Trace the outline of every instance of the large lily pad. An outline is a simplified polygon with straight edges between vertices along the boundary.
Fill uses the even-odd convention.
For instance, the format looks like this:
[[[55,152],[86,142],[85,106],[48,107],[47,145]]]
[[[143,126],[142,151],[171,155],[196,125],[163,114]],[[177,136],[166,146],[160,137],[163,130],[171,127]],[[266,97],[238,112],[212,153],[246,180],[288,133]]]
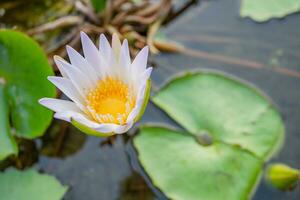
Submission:
[[[25,171],[18,171],[14,169],[11,169],[4,172],[5,173],[0,173],[0,189],[1,199],[10,200],[60,200],[64,195],[68,188],[68,187],[61,185],[54,177],[47,175],[39,174],[35,169],[29,169]]]
[[[3,124],[0,135],[0,141],[12,141],[12,133],[18,136],[31,139],[42,135],[49,124],[51,120],[52,116],[51,112],[38,104],[38,99],[47,96],[54,97],[56,93],[55,91],[55,87],[48,82],[46,77],[53,74],[52,68],[49,64],[46,56],[43,51],[36,42],[27,36],[19,32],[7,30],[0,30],[0,82],[2,90],[0,100],[0,104],[4,106],[5,104],[4,113],[1,109],[1,125]],[[6,145],[0,147],[0,159],[2,159],[8,155],[1,154],[8,151],[6,148],[12,148],[12,144],[6,143]]]
[[[227,200],[235,200],[248,199],[255,184],[259,179],[261,167],[261,160],[254,156],[250,153],[233,146],[217,142],[210,146],[205,147],[198,144],[195,139],[187,134],[160,127],[143,127],[134,141],[135,145],[139,152],[139,159],[155,185],[161,189],[170,199],[193,200],[214,200],[218,199]]]
[[[213,72],[199,72],[191,74],[187,74],[174,79],[164,87],[152,98],[153,102],[161,108],[172,118],[190,133],[182,133],[169,129],[158,127],[144,127],[134,139],[134,144],[138,152],[141,163],[152,180],[155,186],[159,187],[170,199],[182,199],[186,200],[201,199],[228,199],[233,200],[248,199],[255,188],[264,161],[272,155],[281,143],[284,133],[284,127],[278,113],[270,101],[263,95],[252,87],[232,78]]]
[[[300,11],[300,0],[243,0],[241,6],[240,15],[243,17],[249,17],[256,21],[261,22],[267,21],[268,20],[272,18],[281,18],[286,16],[286,15]]]
[[[246,85],[241,82],[218,73],[203,72],[193,74],[189,74],[179,77],[168,84],[158,93],[154,96],[152,100],[182,126],[190,132],[196,135],[201,134],[204,132],[209,134],[216,140],[222,141],[229,144],[238,145],[252,152],[261,158],[268,158],[277,148],[281,143],[284,133],[284,127],[281,118],[276,109],[272,104],[269,99],[252,87]]]

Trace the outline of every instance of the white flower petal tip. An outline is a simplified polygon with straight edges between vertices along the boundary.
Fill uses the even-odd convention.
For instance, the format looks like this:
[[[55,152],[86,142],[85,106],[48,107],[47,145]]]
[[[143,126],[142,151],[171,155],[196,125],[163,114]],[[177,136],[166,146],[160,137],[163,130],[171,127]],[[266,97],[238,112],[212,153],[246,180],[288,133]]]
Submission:
[[[99,50],[94,44],[90,38],[83,32],[80,33],[84,57],[70,46],[66,46],[67,52],[69,57],[70,63],[58,56],[54,56],[54,60],[58,68],[62,75],[62,77],[51,76],[47,78],[52,83],[68,97],[71,101],[58,99],[44,98],[39,100],[40,104],[55,112],[54,117],[69,122],[86,134],[102,137],[107,137],[116,134],[122,134],[127,132],[142,116],[146,108],[150,95],[151,85],[150,76],[152,71],[152,67],[147,68],[147,63],[149,48],[145,47],[139,52],[133,62],[130,57],[130,53],[128,43],[126,39],[121,42],[117,34],[113,34],[112,39],[112,43],[110,44],[104,34],[100,34],[99,45]]]

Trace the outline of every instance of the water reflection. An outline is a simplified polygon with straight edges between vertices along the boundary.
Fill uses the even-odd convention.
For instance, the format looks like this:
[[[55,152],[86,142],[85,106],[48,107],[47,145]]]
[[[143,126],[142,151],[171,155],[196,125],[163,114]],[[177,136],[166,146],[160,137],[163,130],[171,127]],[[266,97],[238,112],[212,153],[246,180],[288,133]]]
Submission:
[[[78,150],[82,148],[85,142],[87,136],[68,123],[63,121],[60,121],[56,120],[51,126],[48,130],[46,134],[42,137],[42,143],[41,154],[48,156],[61,157],[63,158],[76,153]]]
[[[10,156],[6,159],[0,162],[0,170],[3,170],[11,166],[13,166],[19,169],[23,169],[31,166],[37,162],[38,160],[39,153],[38,152],[37,146],[35,141],[33,141],[25,139],[19,139],[18,137],[17,141],[19,149],[19,153],[18,156],[14,155]]]
[[[128,157],[125,140],[123,136],[117,136],[112,145],[104,145],[100,146],[100,143],[106,140],[105,138],[101,138],[90,136],[86,136],[86,139],[81,149],[76,153],[63,158],[50,157],[46,156],[41,156],[38,165],[38,167],[47,173],[52,174],[58,178],[63,184],[69,185],[71,189],[67,193],[65,197],[66,200],[80,200],[84,199],[95,200],[103,199],[108,200],[120,199],[123,195],[127,197],[132,197],[141,195],[140,190],[147,191],[147,197],[150,196],[150,189],[146,189],[147,186],[140,181],[136,176],[134,178],[130,178],[134,173],[131,167]],[[135,183],[139,184],[140,183],[144,185],[139,189],[140,185],[136,185],[137,188],[133,188]]]
[[[132,174],[124,180],[122,182],[122,187],[119,198],[117,199],[124,200],[150,200],[154,199],[154,195],[148,186],[145,181],[138,173],[134,172],[132,172]]]

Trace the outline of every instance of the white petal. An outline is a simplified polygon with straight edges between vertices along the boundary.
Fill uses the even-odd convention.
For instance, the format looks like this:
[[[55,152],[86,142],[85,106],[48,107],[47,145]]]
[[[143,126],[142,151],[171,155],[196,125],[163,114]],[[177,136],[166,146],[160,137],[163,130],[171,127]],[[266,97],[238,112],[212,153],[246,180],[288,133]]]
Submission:
[[[146,91],[147,87],[147,81],[149,80],[145,79],[142,81],[141,80],[139,87],[137,95],[137,101],[138,101],[142,98],[144,98],[144,95]]]
[[[128,116],[126,121],[127,123],[131,121],[134,121],[135,117],[136,118],[140,111],[144,103],[145,99],[145,94],[147,85],[147,81],[144,81],[140,87],[138,92],[136,100],[136,104],[134,108],[132,110]]]
[[[69,111],[67,110],[71,111],[80,112],[80,110],[75,103],[67,100],[56,99],[52,98],[43,98],[39,100],[39,103],[44,106],[56,112]]]
[[[67,45],[66,47],[69,58],[72,65],[77,67],[80,71],[84,72],[89,79],[94,83],[92,84],[96,84],[97,81],[100,76],[97,76],[101,74],[97,74],[93,67],[91,66],[90,65],[78,52],[71,47]]]
[[[153,69],[152,67],[148,67],[142,74],[140,78],[142,80],[148,80],[149,79]]]
[[[72,116],[73,119],[78,122],[90,128],[102,133],[115,133],[119,134],[123,133],[127,131],[132,127],[133,123],[133,122],[128,123],[124,125],[120,125],[108,123],[99,124],[86,118],[85,116],[76,114],[77,115]]]
[[[62,59],[58,59],[60,60],[57,60],[57,64],[61,66],[61,67],[65,72],[68,76],[72,83],[76,88],[81,95],[84,96],[85,96],[87,91],[93,87],[94,87],[95,84],[81,71],[77,68],[68,63]]]
[[[121,51],[120,60],[118,65],[119,77],[124,81],[127,83],[129,82],[131,78],[130,77],[130,72],[131,62],[129,50],[128,43],[129,42],[125,39],[121,47]]]
[[[132,110],[128,116],[126,122],[128,123],[135,120],[135,119],[138,115],[142,107],[143,103],[144,102],[140,103],[142,102],[137,102],[134,108],[133,110],[132,108]]]
[[[115,32],[112,37],[112,49],[114,53],[117,58],[119,57],[119,55],[121,47],[121,43],[119,38],[117,34]]]
[[[132,64],[132,68],[133,70],[132,72],[137,75],[142,73],[145,70],[147,66],[148,54],[149,50],[148,46],[147,46],[143,48],[137,55],[134,60]]]
[[[67,96],[74,102],[75,102],[77,106],[78,106],[82,109],[84,109],[83,104],[84,106],[84,99],[78,92],[71,82],[71,81],[67,79],[62,77],[50,76],[49,75],[48,80],[51,82]]]
[[[72,117],[78,115],[82,115],[81,113],[72,111],[64,111],[60,112],[56,112],[54,115],[54,118],[64,120],[64,121],[71,122],[71,118],[74,118]]]
[[[113,70],[114,70],[113,66],[115,66],[115,62],[116,63],[114,54],[112,53],[112,49],[107,39],[104,34],[101,34],[100,37],[99,44],[99,48],[102,65],[103,66],[101,70],[102,70],[102,76],[110,76],[115,74]]]
[[[133,87],[132,87],[135,94],[137,94],[140,89],[142,85],[146,85],[148,80],[149,79],[153,69],[154,68],[150,67],[148,68],[143,72],[136,77],[130,77],[132,78],[131,83]]]
[[[99,46],[99,50],[102,56],[106,59],[108,59],[111,55],[111,47],[107,39],[104,34],[101,34],[100,37]]]
[[[62,58],[56,55],[54,56],[54,60],[56,64],[56,65],[60,72],[63,77],[68,78],[68,76],[64,70],[60,65],[58,62],[61,58],[62,60]]]
[[[131,64],[130,53],[127,39],[126,38],[123,42],[123,43],[121,47],[121,58],[120,56],[121,62],[122,64],[126,64],[126,66],[129,66]]]
[[[127,124],[120,126],[120,125],[116,127],[115,132],[113,133],[120,134],[127,132],[133,125],[135,123],[132,121],[130,122],[127,123]]]
[[[103,70],[103,68],[99,51],[87,35],[83,32],[81,32],[81,39],[83,51],[85,58],[91,65],[94,69],[94,70],[100,74]]]

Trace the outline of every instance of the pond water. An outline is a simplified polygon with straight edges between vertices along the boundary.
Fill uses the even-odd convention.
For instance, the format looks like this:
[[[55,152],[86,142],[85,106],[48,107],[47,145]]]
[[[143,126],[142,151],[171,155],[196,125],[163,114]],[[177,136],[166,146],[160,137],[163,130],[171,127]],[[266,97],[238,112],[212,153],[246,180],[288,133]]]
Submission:
[[[236,0],[217,1],[205,1],[191,9],[178,19],[170,24],[164,31],[168,37],[185,45],[188,49],[182,54],[161,54],[150,59],[155,65],[153,76],[153,93],[168,79],[174,74],[188,70],[209,69],[218,70],[235,75],[257,86],[269,96],[279,108],[286,127],[286,135],[285,144],[281,150],[270,162],[282,162],[294,167],[300,167],[300,153],[299,149],[300,141],[300,129],[298,125],[300,117],[300,15],[293,15],[281,20],[275,20],[262,24],[258,24],[248,19],[240,19],[238,11],[240,3]],[[54,175],[64,184],[71,186],[64,199],[69,200],[80,200],[84,199],[95,200],[103,199],[107,200],[124,199],[167,199],[160,191],[152,185],[146,174],[138,163],[135,151],[131,143],[130,136],[119,136],[111,143],[106,139],[85,135],[69,125],[64,137],[56,139],[61,141],[59,146],[47,148],[47,144],[39,140],[38,145],[43,147],[43,154],[38,157],[38,162],[34,165],[42,171]],[[281,192],[272,188],[262,179],[252,199],[258,200],[269,199],[277,200],[290,199],[300,199],[300,188],[287,192]],[[150,102],[142,119],[139,124],[155,122],[177,125]],[[131,130],[129,135],[134,134],[135,130]],[[51,154],[60,156],[45,156]]]

